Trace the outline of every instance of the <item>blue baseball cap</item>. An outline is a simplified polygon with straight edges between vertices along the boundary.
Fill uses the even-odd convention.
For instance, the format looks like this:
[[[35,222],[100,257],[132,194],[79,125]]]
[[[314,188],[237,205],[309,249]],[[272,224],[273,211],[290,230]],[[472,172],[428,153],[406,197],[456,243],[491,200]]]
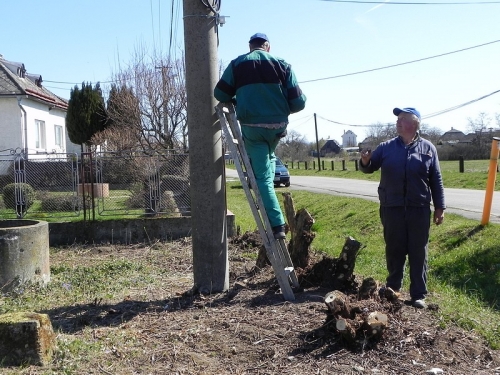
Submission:
[[[266,34],[262,33],[256,33],[250,37],[249,43],[253,41],[255,39],[262,39],[268,42],[269,42],[269,40]]]
[[[421,116],[419,111],[414,108],[409,107],[407,108],[401,108],[403,109],[398,108],[394,108],[393,110],[393,114],[397,116],[402,112],[409,113],[416,115],[420,122],[421,118]]]

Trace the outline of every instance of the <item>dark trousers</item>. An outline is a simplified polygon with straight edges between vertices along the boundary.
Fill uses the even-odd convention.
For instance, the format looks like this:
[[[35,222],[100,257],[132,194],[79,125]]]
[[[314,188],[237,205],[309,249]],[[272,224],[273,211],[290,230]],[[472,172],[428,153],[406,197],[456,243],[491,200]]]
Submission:
[[[412,299],[419,299],[424,298],[427,293],[426,283],[427,279],[428,243],[429,238],[430,222],[430,207],[380,207],[380,216],[383,227],[384,238],[386,245],[386,258],[388,273],[387,282],[387,286],[396,290],[400,289],[402,285],[406,258],[408,256],[410,272],[410,287],[409,289]]]

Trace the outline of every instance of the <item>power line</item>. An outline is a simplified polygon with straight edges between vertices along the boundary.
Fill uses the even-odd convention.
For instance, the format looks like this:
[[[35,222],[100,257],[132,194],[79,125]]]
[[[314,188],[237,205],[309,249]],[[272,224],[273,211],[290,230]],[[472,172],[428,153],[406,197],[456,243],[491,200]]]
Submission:
[[[309,80],[302,81],[298,82],[301,84],[319,81],[338,78],[371,72],[379,70],[387,69],[395,67],[423,61],[440,57],[461,52],[481,47],[500,42],[500,40],[493,41],[465,48],[428,57],[423,58],[401,63],[386,66],[382,67],[374,68],[361,71],[349,73],[328,77]],[[80,83],[57,81],[46,80],[43,82],[62,84],[68,84],[75,85]],[[99,81],[104,84],[117,82],[115,79],[110,81]]]
[[[367,4],[371,4],[378,5],[376,4],[389,5],[470,5],[491,4],[499,4],[500,1],[489,1],[467,2],[397,2],[389,1],[391,2],[377,1],[373,1],[351,0],[320,0],[325,1],[341,3],[352,3]]]
[[[484,99],[500,92],[500,90],[497,90],[489,94],[484,95],[478,98],[446,109],[442,110],[426,115],[422,116],[422,119],[426,119],[438,116],[439,115],[450,112],[474,103]],[[316,116],[324,120],[335,124],[347,126],[352,127],[373,127],[379,125],[370,125],[350,124],[344,123],[331,120],[323,117],[319,115]]]
[[[500,92],[500,90],[496,90],[496,91],[465,103],[439,111],[423,116],[422,115],[422,119],[426,119],[430,118],[449,112],[466,106],[481,100],[498,93]]]
[[[500,42],[500,40],[493,41],[457,50],[419,59],[401,63],[375,68],[370,69],[356,72],[343,74],[335,76],[328,77],[309,80],[299,82],[300,84],[313,82],[344,77],[349,76],[365,73],[381,70],[414,63],[436,58],[469,50]]]

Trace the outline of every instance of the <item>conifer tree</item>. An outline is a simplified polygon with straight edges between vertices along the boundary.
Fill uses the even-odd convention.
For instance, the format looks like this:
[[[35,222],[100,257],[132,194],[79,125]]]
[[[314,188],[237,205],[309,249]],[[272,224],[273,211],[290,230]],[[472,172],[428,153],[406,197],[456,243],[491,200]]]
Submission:
[[[80,90],[77,85],[71,90],[66,117],[66,124],[69,138],[73,143],[82,145],[82,151],[84,144],[89,146],[92,136],[96,133],[105,129],[107,125],[107,120],[104,99],[98,82],[93,88],[91,83],[82,83],[82,87]]]

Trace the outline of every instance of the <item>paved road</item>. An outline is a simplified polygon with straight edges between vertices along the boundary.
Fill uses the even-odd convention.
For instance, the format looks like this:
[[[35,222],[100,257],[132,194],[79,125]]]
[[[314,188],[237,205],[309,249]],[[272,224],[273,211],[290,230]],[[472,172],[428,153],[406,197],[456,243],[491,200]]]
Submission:
[[[359,180],[328,177],[302,176],[292,176],[290,189],[311,191],[312,192],[361,198],[378,202],[377,190],[378,182]],[[462,216],[480,221],[482,220],[484,202],[485,198],[485,190],[457,189],[445,188],[445,196],[447,207],[446,212],[457,214]],[[493,197],[490,218],[490,222],[500,224],[500,192],[495,191]],[[226,169],[226,174],[228,178],[237,178],[237,170]]]

